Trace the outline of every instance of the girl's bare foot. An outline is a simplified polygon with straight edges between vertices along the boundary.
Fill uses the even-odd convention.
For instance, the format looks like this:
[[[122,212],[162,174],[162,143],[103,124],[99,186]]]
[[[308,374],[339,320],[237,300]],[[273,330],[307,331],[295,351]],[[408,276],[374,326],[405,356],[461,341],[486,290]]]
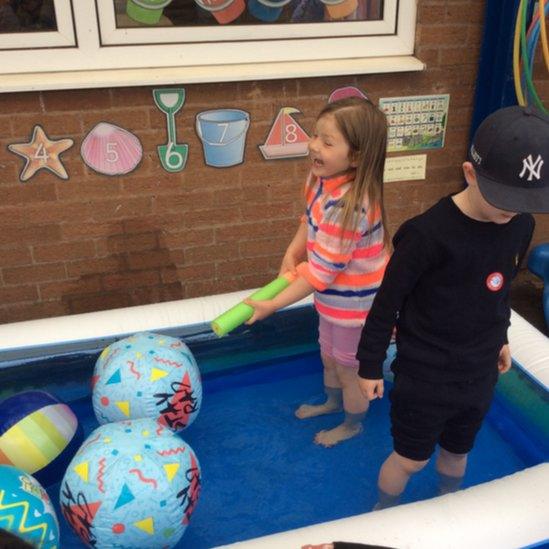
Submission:
[[[299,407],[295,412],[295,416],[300,419],[303,419],[338,412],[342,410],[341,404],[327,402],[320,405],[314,405],[304,404]]]
[[[314,443],[327,447],[331,447],[345,440],[352,438],[362,432],[362,425],[359,423],[351,426],[343,422],[342,424],[330,430],[322,430],[315,435]]]

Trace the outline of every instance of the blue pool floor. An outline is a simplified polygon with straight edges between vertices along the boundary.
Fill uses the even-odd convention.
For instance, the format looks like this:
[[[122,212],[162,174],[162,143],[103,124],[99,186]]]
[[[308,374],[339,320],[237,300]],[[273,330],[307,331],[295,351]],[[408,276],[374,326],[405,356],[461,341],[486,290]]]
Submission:
[[[376,503],[376,481],[379,467],[392,448],[389,426],[389,403],[387,397],[373,402],[364,423],[364,431],[354,438],[328,450],[313,443],[315,432],[336,426],[342,420],[342,413],[298,421],[293,412],[303,402],[320,402],[323,398],[321,365],[318,358],[310,356],[204,379],[205,392],[202,409],[195,423],[182,433],[182,437],[192,446],[200,462],[202,474],[202,491],[190,524],[177,548],[202,549],[366,512]],[[520,449],[502,436],[501,429],[489,417],[483,426],[471,455],[464,485],[466,487],[510,474],[531,465],[520,456]],[[436,477],[433,461],[410,481],[402,501],[409,502],[436,496]],[[89,398],[72,403],[87,433],[97,426]],[[59,513],[62,530],[62,548],[82,547]],[[58,499],[58,485],[48,490],[55,503]],[[491,415],[496,419],[499,412],[492,410]]]

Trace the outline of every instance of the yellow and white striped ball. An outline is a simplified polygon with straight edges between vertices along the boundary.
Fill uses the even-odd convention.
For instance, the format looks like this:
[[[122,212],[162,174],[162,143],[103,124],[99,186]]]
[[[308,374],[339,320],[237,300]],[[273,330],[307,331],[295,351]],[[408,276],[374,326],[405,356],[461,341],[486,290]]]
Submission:
[[[66,467],[78,448],[84,437],[76,416],[70,408],[50,394],[43,391],[28,391],[11,396],[0,402],[0,464],[13,465],[34,476],[45,486],[58,482],[63,475]]]

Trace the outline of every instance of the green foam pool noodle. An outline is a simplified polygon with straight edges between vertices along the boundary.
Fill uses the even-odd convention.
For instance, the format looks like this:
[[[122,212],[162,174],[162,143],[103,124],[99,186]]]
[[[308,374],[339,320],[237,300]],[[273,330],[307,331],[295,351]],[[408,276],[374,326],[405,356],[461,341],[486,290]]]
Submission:
[[[253,307],[241,302],[213,320],[211,324],[212,329],[216,335],[220,337],[230,332],[251,318],[254,311]],[[255,292],[249,298],[259,301],[272,299],[290,285],[296,278],[292,273],[286,273]]]

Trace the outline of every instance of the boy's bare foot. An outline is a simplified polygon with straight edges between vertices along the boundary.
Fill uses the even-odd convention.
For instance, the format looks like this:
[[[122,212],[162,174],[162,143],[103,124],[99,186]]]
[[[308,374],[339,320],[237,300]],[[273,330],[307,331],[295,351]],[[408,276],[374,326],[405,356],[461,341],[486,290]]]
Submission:
[[[342,410],[342,408],[340,405],[331,403],[326,403],[319,405],[312,405],[304,404],[299,407],[295,412],[295,416],[300,419],[310,418],[313,417],[338,412]]]
[[[315,436],[314,442],[325,447],[330,447],[355,436],[362,432],[362,426],[360,423],[351,427],[344,423],[330,430],[323,430],[318,432]]]

